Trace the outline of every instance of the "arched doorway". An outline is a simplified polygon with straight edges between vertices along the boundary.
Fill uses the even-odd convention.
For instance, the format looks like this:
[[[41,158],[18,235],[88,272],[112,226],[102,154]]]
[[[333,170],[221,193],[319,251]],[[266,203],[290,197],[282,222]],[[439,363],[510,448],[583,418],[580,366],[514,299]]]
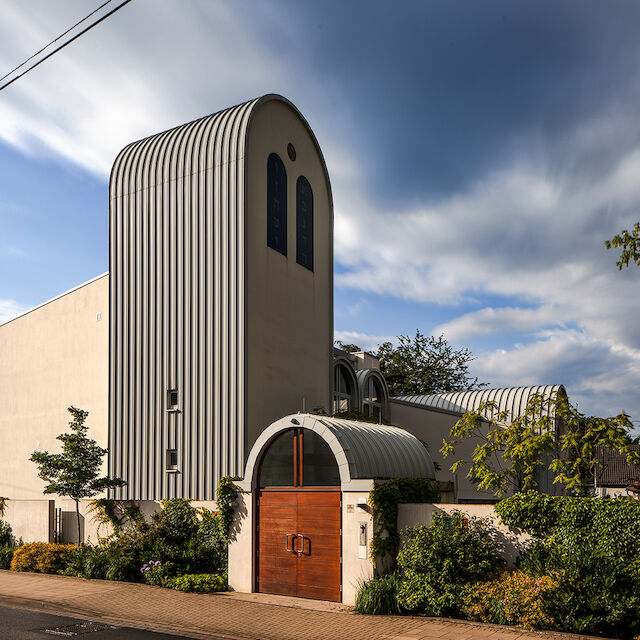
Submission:
[[[340,473],[334,454],[325,440],[311,429],[292,428],[278,434],[266,449],[259,463],[258,474],[256,543],[256,591],[267,593],[336,601],[341,601],[341,510]]]

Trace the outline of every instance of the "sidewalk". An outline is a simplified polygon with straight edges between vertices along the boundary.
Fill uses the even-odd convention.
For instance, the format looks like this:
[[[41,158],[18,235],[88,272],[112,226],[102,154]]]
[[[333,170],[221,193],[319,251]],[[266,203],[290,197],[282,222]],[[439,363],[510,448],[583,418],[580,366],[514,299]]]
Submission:
[[[528,632],[520,629],[433,618],[355,615],[339,605],[256,594],[189,594],[145,585],[37,574],[0,571],[0,604],[20,606],[123,626],[184,635],[205,640],[517,640],[559,640],[563,638],[576,640],[587,636],[541,632]]]

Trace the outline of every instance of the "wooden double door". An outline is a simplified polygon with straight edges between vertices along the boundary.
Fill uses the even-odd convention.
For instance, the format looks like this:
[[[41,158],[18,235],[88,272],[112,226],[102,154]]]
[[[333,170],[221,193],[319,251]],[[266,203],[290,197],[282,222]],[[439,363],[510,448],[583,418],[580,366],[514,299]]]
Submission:
[[[257,543],[257,579],[256,590],[260,592],[341,602],[341,494],[339,490],[297,489],[263,490],[258,493]]]

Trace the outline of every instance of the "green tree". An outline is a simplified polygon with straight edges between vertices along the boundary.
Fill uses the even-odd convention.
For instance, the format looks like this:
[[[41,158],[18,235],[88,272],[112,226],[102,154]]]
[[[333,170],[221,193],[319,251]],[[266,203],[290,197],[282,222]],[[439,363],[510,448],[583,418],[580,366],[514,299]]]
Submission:
[[[631,233],[626,229],[617,234],[610,240],[605,240],[605,245],[607,249],[615,248],[621,249],[620,258],[616,263],[619,270],[628,266],[631,259],[635,264],[640,266],[640,222],[636,222]]]
[[[466,413],[451,429],[451,440],[444,440],[441,450],[445,458],[454,454],[456,446],[461,439],[475,437],[478,441],[470,460],[459,459],[451,466],[451,471],[455,473],[465,463],[470,465],[467,477],[480,488],[493,492],[497,497],[501,497],[508,489],[516,492],[537,488],[536,474],[544,466],[543,457],[554,449],[554,434],[550,419],[541,413],[545,402],[542,396],[534,396],[529,402],[523,415],[508,423],[509,411],[498,411],[496,403],[488,402],[480,404],[476,410]]]
[[[549,468],[555,473],[554,483],[563,484],[569,493],[580,496],[588,495],[594,480],[595,469],[599,464],[598,448],[602,448],[626,454],[628,463],[634,463],[638,455],[628,449],[632,441],[629,434],[633,426],[628,416],[623,412],[616,416],[605,418],[584,415],[571,405],[566,398],[562,397],[555,402],[555,411],[563,430],[557,437],[557,448],[560,454],[551,463]]]
[[[108,450],[101,447],[92,439],[88,437],[88,426],[84,425],[89,412],[70,406],[68,410],[74,418],[68,423],[72,433],[60,434],[57,439],[62,442],[62,452],[56,454],[34,451],[29,459],[39,466],[38,476],[47,483],[43,494],[55,494],[71,498],[75,501],[78,535],[78,547],[81,543],[79,501],[96,495],[110,488],[123,486],[125,482],[118,478],[99,477],[102,460]]]
[[[339,340],[335,340],[335,345],[340,349],[349,353],[352,353],[362,351],[362,350],[358,345],[352,344],[346,344]]]
[[[629,450],[631,422],[626,414],[605,418],[583,415],[569,403],[565,396],[549,399],[536,395],[529,400],[525,413],[509,422],[509,412],[498,412],[495,403],[484,403],[475,410],[466,414],[451,428],[451,440],[444,440],[441,451],[445,457],[452,456],[461,439],[475,437],[478,441],[470,460],[458,459],[451,468],[454,473],[464,464],[470,465],[467,477],[479,487],[493,492],[499,497],[509,490],[517,492],[538,488],[536,479],[538,471],[548,468],[554,475],[553,483],[563,485],[567,493],[575,495],[588,495],[593,483],[595,469],[599,464],[598,447],[625,453],[629,463],[638,464],[640,456]],[[555,408],[555,418],[549,418],[548,410],[551,405]]]
[[[468,390],[478,386],[478,379],[471,376],[468,367],[474,357],[468,348],[453,348],[442,335],[438,337],[424,335],[417,329],[415,337],[405,336],[398,336],[398,346],[394,347],[391,342],[385,342],[379,348],[377,355],[391,395],[414,395]]]

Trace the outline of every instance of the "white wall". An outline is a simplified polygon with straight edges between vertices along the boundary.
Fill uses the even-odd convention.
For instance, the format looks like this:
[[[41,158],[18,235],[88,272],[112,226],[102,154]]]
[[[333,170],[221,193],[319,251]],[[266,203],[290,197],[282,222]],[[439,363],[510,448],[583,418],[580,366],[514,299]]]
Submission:
[[[37,500],[7,500],[5,513],[2,519],[12,527],[12,533],[16,540],[22,538],[24,543],[35,542],[53,542],[53,536],[54,500],[41,499]]]
[[[500,546],[502,555],[510,564],[514,563],[520,552],[532,538],[528,533],[517,534],[501,523],[493,505],[489,504],[458,505],[446,504],[399,504],[398,526],[401,531],[405,528],[431,524],[434,514],[441,513],[450,514],[454,512],[460,512],[465,514],[470,518],[488,518],[496,531],[496,539]]]

